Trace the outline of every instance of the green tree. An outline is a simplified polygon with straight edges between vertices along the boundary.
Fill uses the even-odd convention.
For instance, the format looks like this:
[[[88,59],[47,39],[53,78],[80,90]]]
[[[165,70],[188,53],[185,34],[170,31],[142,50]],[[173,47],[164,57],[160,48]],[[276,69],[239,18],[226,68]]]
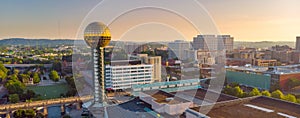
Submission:
[[[36,116],[36,112],[32,109],[28,109],[30,110],[25,110],[25,116],[29,118],[34,118]]]
[[[290,101],[291,102],[295,102],[293,103],[297,102],[297,100],[295,96],[291,94],[286,94],[288,95],[284,96],[284,100]]]
[[[18,110],[13,113],[13,117],[16,118],[23,118],[25,115],[25,110],[21,109],[19,110]]]
[[[6,69],[4,65],[1,63],[0,66],[0,80],[2,80],[2,81],[6,79],[7,75],[8,69]]]
[[[38,73],[36,71],[33,75],[33,83],[36,84],[40,82],[40,78]]]
[[[0,80],[2,81],[6,79],[7,75],[6,73],[1,70],[0,71]]]
[[[244,97],[244,95],[243,97],[244,93],[242,89],[238,86],[237,86],[233,88],[233,95],[237,97],[241,97],[240,98]]]
[[[273,91],[271,94],[272,97],[280,99],[283,99],[284,97],[283,93],[279,90],[275,90],[277,91]]]
[[[13,113],[13,117],[16,118],[32,118],[36,117],[36,112],[32,109],[26,110],[20,109],[18,110]]]
[[[18,69],[14,69],[13,71],[14,73],[12,74],[18,75],[20,71]]]
[[[20,74],[20,79],[21,79],[23,83],[29,83],[30,79],[30,76],[27,74]]]
[[[12,103],[16,103],[20,101],[19,95],[17,94],[13,94],[9,95],[9,101]]]
[[[11,75],[10,78],[9,76],[10,80],[17,81],[19,80],[17,75],[15,74]]]
[[[56,82],[59,81],[59,76],[57,72],[58,71],[52,70],[49,74],[50,79]]]
[[[261,95],[260,91],[256,88],[252,89],[252,91],[248,94],[251,96],[257,96]]]
[[[264,96],[270,97],[271,95],[269,91],[265,90],[266,91],[262,91],[261,94]]]
[[[9,94],[20,94],[18,95],[22,94],[25,89],[26,88],[24,84],[18,80],[8,80],[8,81],[5,85],[5,86],[8,90]]]
[[[228,85],[227,84],[223,90],[224,93],[226,94],[233,95],[232,87]]]
[[[8,69],[6,69],[6,67],[2,64],[0,64],[0,70],[1,70],[5,73],[9,72],[8,71]]]

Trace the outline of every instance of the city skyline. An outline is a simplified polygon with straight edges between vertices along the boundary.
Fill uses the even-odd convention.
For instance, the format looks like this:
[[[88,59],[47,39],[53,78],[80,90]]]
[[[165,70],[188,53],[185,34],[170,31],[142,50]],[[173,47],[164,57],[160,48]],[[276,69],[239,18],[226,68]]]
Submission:
[[[49,1],[31,0],[24,1],[18,0],[13,1],[3,0],[0,5],[0,118],[31,118],[35,117],[48,118],[75,118],[79,117],[102,118],[151,118],[172,117],[177,118],[239,117],[243,118],[252,117],[279,117],[300,118],[300,34],[298,30],[300,25],[299,0],[291,0],[287,2],[282,0],[255,0],[251,1],[229,0],[158,0],[91,0],[85,1],[81,0],[65,1],[53,0]]]
[[[207,11],[215,23],[221,34],[228,34],[234,37],[236,41],[295,41],[296,36],[300,35],[297,31],[300,24],[300,18],[297,14],[300,9],[296,7],[300,2],[300,1],[292,0],[289,2],[277,0],[253,1],[239,1],[235,0],[223,1],[212,1],[198,0]],[[54,1],[43,2],[41,1],[31,0],[31,2],[17,1],[2,1],[0,8],[1,23],[0,24],[0,39],[13,38],[26,38],[37,39],[41,38],[54,39],[76,39],[76,34],[81,22],[85,16],[100,0],[92,0],[89,2],[83,2],[78,0],[70,2]],[[124,36],[122,40],[131,40],[135,41],[140,40],[148,40],[159,41],[164,39],[171,40],[184,39],[190,41],[200,32],[191,31],[187,28],[183,28],[184,25],[177,27],[181,28],[180,33],[177,31],[161,24],[145,24],[131,30]],[[118,1],[117,6],[124,3],[122,1]],[[179,33],[186,34],[188,38],[187,39]],[[151,29],[157,29],[150,32]],[[170,34],[163,36],[161,34]],[[154,36],[152,35],[158,35],[161,37]],[[150,10],[148,14],[152,14]],[[148,31],[146,35],[145,31]]]

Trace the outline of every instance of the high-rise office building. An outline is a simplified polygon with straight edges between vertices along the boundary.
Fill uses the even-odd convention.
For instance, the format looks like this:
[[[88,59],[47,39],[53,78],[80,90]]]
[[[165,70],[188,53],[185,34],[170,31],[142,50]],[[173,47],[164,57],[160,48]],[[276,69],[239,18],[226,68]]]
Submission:
[[[219,35],[217,36],[218,40],[223,41],[223,45],[222,46],[222,41],[219,46],[220,48],[218,49],[222,48],[220,49],[225,49],[227,51],[233,51],[234,38],[229,35]]]
[[[141,61],[141,63],[148,63],[148,54],[137,54],[137,55]]]
[[[216,39],[215,35],[198,35],[198,36],[193,38],[193,44],[192,44],[194,49],[197,50],[201,49],[202,50],[216,50],[217,48],[218,43]]]
[[[156,82],[160,82],[161,80],[161,57],[159,56],[155,56],[153,57],[149,57],[148,60],[149,64],[153,65],[153,80]]]
[[[190,47],[190,42],[189,42],[182,40],[176,40],[173,42],[169,42],[168,45],[170,51],[169,52],[169,58],[174,58],[176,57],[181,60],[186,60],[187,58],[185,54],[185,50],[190,50],[191,46]],[[172,53],[173,52],[175,53]]]
[[[296,51],[300,51],[300,36],[297,36],[296,39]]]
[[[198,35],[198,36],[193,38],[193,44],[192,44],[194,49],[197,50],[221,50],[225,49],[227,51],[232,51],[233,49],[234,38],[229,35]]]
[[[153,77],[153,81],[158,82],[162,81],[161,80],[161,56],[150,56],[149,58],[147,54],[139,54],[136,56],[138,56],[142,63],[149,64],[153,65],[153,73],[152,71]]]

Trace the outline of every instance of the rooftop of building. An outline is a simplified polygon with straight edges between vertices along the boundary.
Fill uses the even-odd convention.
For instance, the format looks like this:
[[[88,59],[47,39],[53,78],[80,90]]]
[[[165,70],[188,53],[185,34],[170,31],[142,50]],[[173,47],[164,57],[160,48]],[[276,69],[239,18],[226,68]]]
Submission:
[[[260,72],[264,72],[268,70],[268,67],[264,67],[254,66],[229,66],[225,68],[230,69],[231,69],[243,71]]]
[[[227,66],[226,68],[228,69],[240,71],[245,71],[261,73],[268,74],[289,74],[300,73],[300,65],[289,65],[285,66],[272,66],[268,67],[252,66]]]
[[[149,107],[144,104],[138,105],[137,103],[143,102],[142,101],[138,99],[134,99],[127,102],[117,105],[108,106],[107,109],[107,114],[109,118],[142,118],[140,117],[149,118],[155,118],[157,114],[157,113],[153,111],[148,111],[144,109]],[[96,117],[103,117],[104,113],[103,111],[103,107],[95,109],[89,109],[92,113],[96,113],[96,114],[92,114]],[[97,113],[99,115],[96,115]]]
[[[189,102],[189,101],[175,96],[172,94],[159,90],[152,90],[150,91],[146,91],[142,93],[144,93],[151,96],[157,103],[173,104],[177,104]]]
[[[199,112],[201,108],[202,113],[203,113],[207,112],[207,116],[215,118],[232,117],[245,117],[249,118],[254,117],[264,117],[269,118],[288,117],[293,118],[300,117],[300,105],[298,104],[293,103],[284,101],[277,99],[271,98],[269,97],[260,96],[256,97],[248,98],[234,100],[230,101],[221,102],[216,104],[209,110],[210,109],[202,110],[207,106],[203,106],[203,108],[199,107],[192,108],[193,111]]]
[[[193,97],[201,100],[205,100],[206,102],[211,101],[212,101],[211,97],[217,97],[216,102],[220,102],[225,101],[239,99],[236,97],[227,95],[222,93],[218,93],[213,91],[211,91],[201,88],[198,89],[181,91],[174,92],[170,93],[174,95],[179,94],[184,94],[189,96],[193,96]],[[208,95],[210,96],[205,96]]]

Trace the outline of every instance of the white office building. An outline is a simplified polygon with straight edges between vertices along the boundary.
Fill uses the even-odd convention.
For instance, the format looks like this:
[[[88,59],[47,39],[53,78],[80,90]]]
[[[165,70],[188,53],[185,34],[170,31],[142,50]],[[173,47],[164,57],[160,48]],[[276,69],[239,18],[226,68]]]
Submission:
[[[147,65],[143,64],[133,65],[127,64],[129,65],[107,65],[105,68],[105,72],[106,82],[105,80],[106,85],[106,89],[118,90],[121,89],[128,89],[132,87],[132,85],[139,84],[148,84],[153,82],[153,65]]]

